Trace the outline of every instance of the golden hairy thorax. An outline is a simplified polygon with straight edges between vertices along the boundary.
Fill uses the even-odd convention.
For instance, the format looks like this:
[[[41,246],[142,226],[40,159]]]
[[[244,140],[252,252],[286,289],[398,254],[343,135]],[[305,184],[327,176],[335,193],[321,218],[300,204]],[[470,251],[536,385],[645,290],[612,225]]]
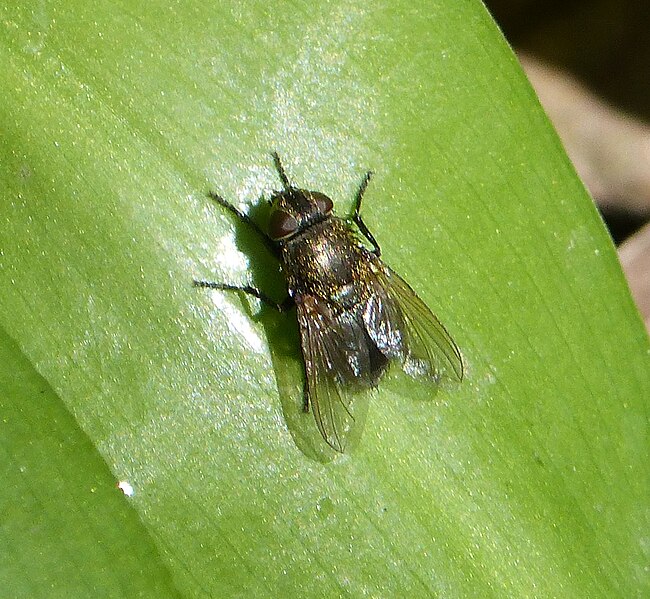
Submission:
[[[314,225],[297,238],[286,243],[282,249],[283,268],[286,274],[289,289],[292,294],[306,294],[317,295],[324,298],[340,298],[343,303],[354,300],[358,301],[369,293],[368,285],[364,285],[374,271],[376,258],[364,247],[346,222],[336,217],[332,217],[322,222]]]

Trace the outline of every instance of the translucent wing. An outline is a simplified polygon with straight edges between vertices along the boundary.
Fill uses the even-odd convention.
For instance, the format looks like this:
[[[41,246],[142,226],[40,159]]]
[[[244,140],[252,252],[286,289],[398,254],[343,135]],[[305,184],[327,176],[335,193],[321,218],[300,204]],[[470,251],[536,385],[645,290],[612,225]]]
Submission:
[[[459,349],[444,327],[427,306],[403,279],[383,264],[378,268],[376,288],[365,308],[364,319],[370,336],[382,352],[390,358],[399,357],[403,363],[404,371],[413,376],[426,376],[438,380],[443,372],[462,381],[464,368],[462,359]]]
[[[343,452],[349,447],[351,438],[360,435],[368,400],[359,393],[364,387],[375,385],[388,362],[376,349],[367,334],[361,315],[353,311],[334,314],[324,300],[311,296],[296,297],[297,311],[306,376],[305,394],[320,433],[325,441],[338,452]]]

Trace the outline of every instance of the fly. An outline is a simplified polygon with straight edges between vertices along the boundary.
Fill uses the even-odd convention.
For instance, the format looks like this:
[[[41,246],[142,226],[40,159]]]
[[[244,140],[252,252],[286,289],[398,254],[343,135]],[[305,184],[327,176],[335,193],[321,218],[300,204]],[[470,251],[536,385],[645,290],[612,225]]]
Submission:
[[[296,308],[304,367],[303,403],[305,412],[312,410],[319,433],[335,451],[344,452],[355,423],[353,405],[356,393],[364,388],[375,387],[391,362],[397,361],[409,375],[437,383],[443,373],[461,382],[463,375],[463,362],[459,349],[442,324],[405,281],[380,260],[381,248],[360,215],[362,199],[372,175],[369,171],[364,177],[356,194],[354,213],[348,220],[332,215],[333,201],[323,193],[297,188],[289,180],[277,153],[272,154],[283,189],[272,194],[268,232],[222,197],[211,192],[209,196],[254,230],[269,249],[279,260],[287,282],[287,297],[279,303],[255,287],[194,280],[197,287],[245,292],[281,312]],[[370,248],[362,242],[361,235],[368,241]]]

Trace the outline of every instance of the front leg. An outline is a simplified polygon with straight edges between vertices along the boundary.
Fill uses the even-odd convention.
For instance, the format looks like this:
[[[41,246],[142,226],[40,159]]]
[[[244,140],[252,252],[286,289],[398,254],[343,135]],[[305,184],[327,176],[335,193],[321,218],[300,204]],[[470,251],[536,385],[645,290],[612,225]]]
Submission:
[[[373,246],[373,252],[378,258],[381,254],[381,250],[379,245],[370,231],[363,221],[360,214],[362,199],[373,173],[369,171],[364,177],[358,191],[357,192],[355,202],[355,210],[352,217],[353,222],[357,225],[360,231]]]
[[[260,226],[256,223],[246,214],[240,211],[239,209],[219,195],[213,192],[208,192],[208,197],[231,212],[241,221],[250,227],[254,231],[255,231],[270,251],[278,258],[280,257],[280,253],[276,243],[262,230]]]

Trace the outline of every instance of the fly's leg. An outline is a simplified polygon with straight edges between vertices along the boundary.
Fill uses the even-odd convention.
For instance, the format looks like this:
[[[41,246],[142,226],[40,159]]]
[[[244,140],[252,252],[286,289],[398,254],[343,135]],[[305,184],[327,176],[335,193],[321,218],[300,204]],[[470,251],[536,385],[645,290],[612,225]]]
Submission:
[[[208,196],[214,201],[225,208],[236,216],[241,221],[248,225],[251,229],[257,233],[270,251],[277,257],[279,257],[279,251],[274,241],[246,214],[242,212],[232,204],[214,192],[208,192]]]
[[[230,291],[239,291],[255,297],[268,306],[282,313],[292,308],[295,304],[293,297],[287,296],[282,302],[278,303],[267,295],[255,288],[247,285],[241,286],[211,282],[198,280],[194,280],[194,285],[197,287]],[[303,412],[309,412],[309,394],[306,367],[303,360],[304,372],[303,397]]]
[[[277,172],[284,187],[286,191],[292,188],[291,184],[287,176],[279,156],[277,152],[273,151],[272,155]]]
[[[279,303],[274,300],[256,288],[247,285],[241,286],[198,280],[194,280],[194,285],[198,287],[205,288],[232,291],[240,291],[256,297],[264,303],[280,312],[288,311],[293,305],[293,299],[288,295],[286,299]],[[279,251],[277,246],[273,240],[247,215],[243,213],[235,206],[214,192],[209,192],[208,196],[214,201],[225,208],[256,232],[268,248],[275,256],[279,258]]]
[[[369,171],[366,174],[357,192],[355,202],[355,209],[352,218],[353,221],[358,227],[361,232],[371,244],[373,247],[373,252],[378,258],[381,254],[381,250],[379,245],[374,237],[362,219],[360,212],[362,199],[373,173]]]
[[[275,309],[279,312],[285,312],[294,306],[294,301],[292,297],[288,296],[281,302],[277,302],[270,297],[254,287],[246,285],[242,286],[233,285],[199,280],[195,280],[193,284],[197,287],[222,290],[231,291],[239,291],[255,297],[270,307]]]

